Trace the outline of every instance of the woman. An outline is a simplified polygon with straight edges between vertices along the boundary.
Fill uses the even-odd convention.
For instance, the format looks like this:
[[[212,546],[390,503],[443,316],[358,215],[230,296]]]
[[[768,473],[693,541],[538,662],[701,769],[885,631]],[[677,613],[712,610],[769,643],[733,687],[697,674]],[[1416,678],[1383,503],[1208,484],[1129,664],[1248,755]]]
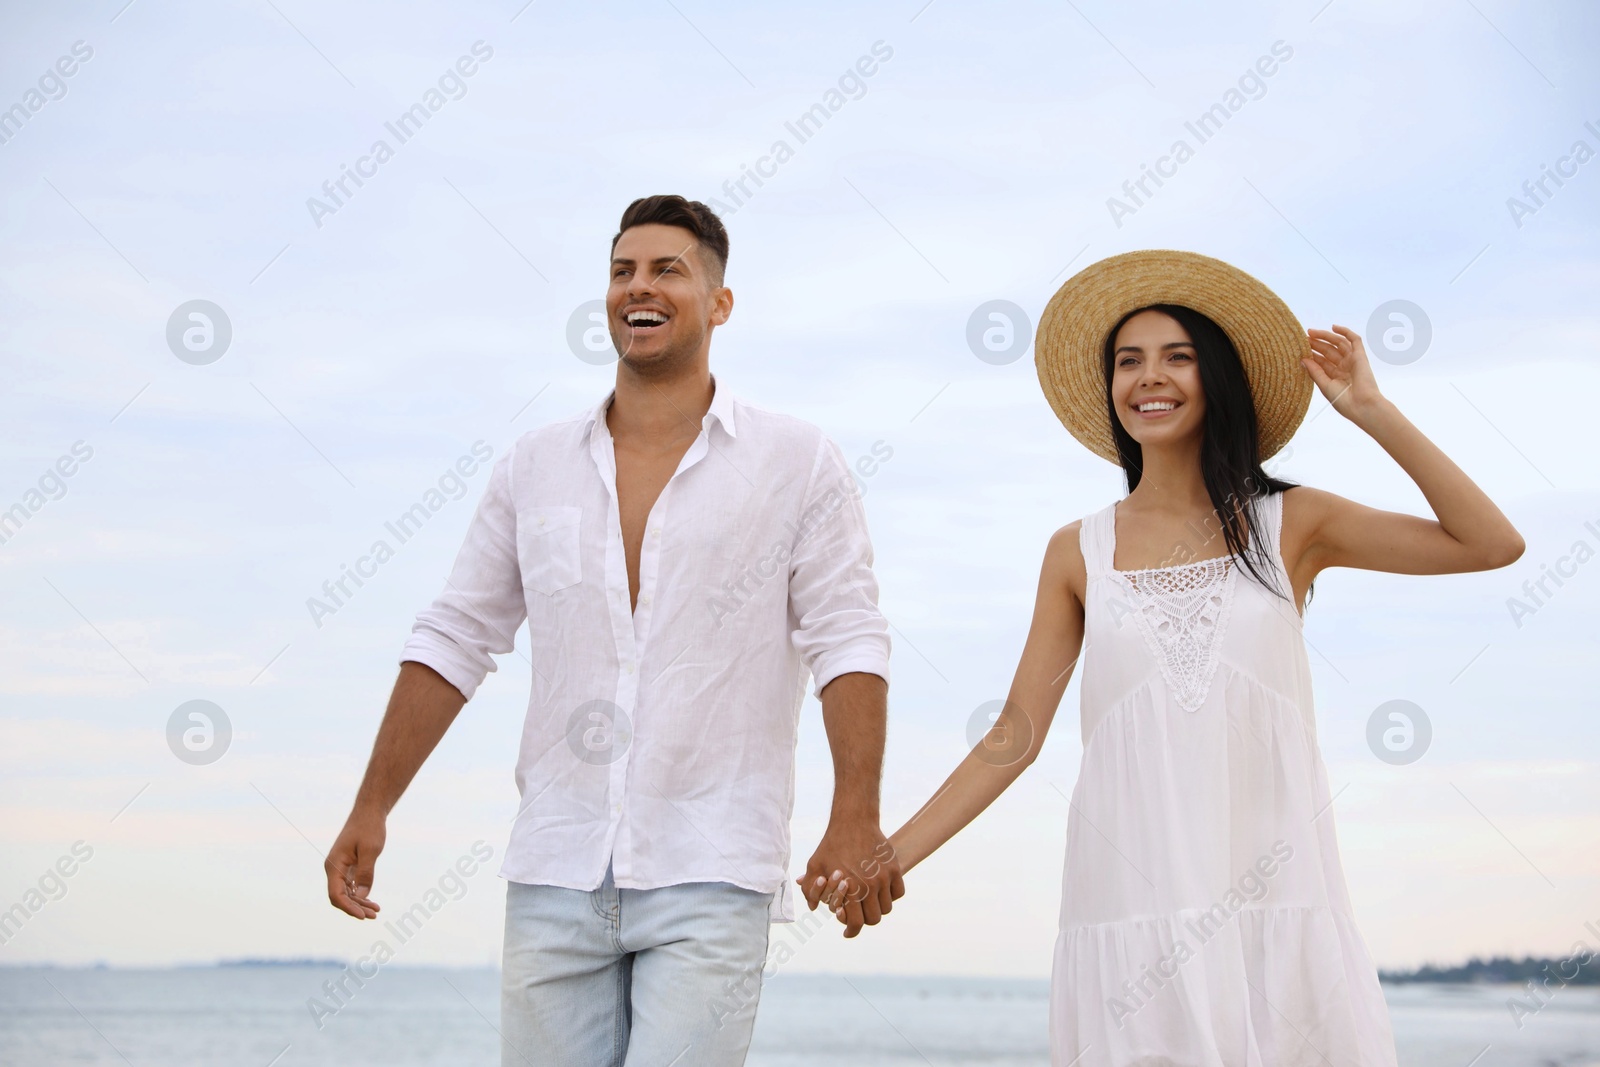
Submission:
[[[1379,392],[1360,338],[1348,328],[1303,330],[1288,308],[1260,282],[1229,265],[1191,253],[1149,250],[1111,257],[1074,276],[1053,298],[1041,321],[1036,357],[1044,390],[1067,428],[1096,454],[1123,466],[1128,496],[1056,532],[1046,549],[1032,624],[1006,703],[992,728],[921,811],[890,838],[902,871],[909,871],[984,810],[1034,760],[1083,649],[1082,764],[1070,805],[1060,930],[1054,957],[1050,1021],[1053,1064],[1242,1067],[1395,1065],[1396,1057],[1387,1010],[1370,956],[1355,925],[1337,849],[1327,777],[1317,744],[1301,610],[1315,576],[1329,566],[1434,575],[1504,567],[1521,555],[1524,540],[1487,496]],[[1372,508],[1267,475],[1260,465],[1283,447],[1305,415],[1313,382],[1336,410],[1374,438],[1415,481],[1435,511],[1436,521]],[[862,920],[847,878],[831,882],[824,897],[847,925]]]

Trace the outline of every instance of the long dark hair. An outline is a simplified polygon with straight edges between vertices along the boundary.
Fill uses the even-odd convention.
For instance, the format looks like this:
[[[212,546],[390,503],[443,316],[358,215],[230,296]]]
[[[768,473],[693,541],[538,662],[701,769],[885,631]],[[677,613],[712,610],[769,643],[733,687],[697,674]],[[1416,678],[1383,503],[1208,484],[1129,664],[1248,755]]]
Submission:
[[[1206,400],[1200,458],[1202,476],[1216,515],[1220,518],[1225,545],[1259,583],[1288,600],[1292,591],[1281,590],[1265,548],[1265,539],[1255,534],[1260,528],[1257,498],[1298,485],[1269,475],[1261,466],[1257,415],[1246,375],[1235,345],[1220,326],[1206,315],[1182,305],[1155,304],[1129,311],[1109,330],[1104,347],[1107,416],[1130,493],[1142,480],[1142,446],[1124,429],[1111,395],[1117,333],[1131,317],[1144,311],[1159,311],[1181,324],[1195,346],[1201,386]]]

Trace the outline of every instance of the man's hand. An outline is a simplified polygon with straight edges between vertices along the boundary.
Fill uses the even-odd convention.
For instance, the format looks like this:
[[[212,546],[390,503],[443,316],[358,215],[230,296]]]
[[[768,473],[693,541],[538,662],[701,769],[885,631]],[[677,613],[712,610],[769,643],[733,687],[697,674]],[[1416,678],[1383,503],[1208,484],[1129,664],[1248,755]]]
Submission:
[[[359,919],[375,919],[381,907],[369,898],[373,881],[375,863],[384,846],[386,838],[386,824],[382,814],[359,810],[353,811],[327,855],[324,866],[328,881],[328,897],[333,906]]]
[[[377,735],[369,764],[346,823],[324,860],[330,904],[356,918],[375,919],[380,907],[369,899],[376,860],[386,841],[386,817],[465,703],[462,693],[429,666],[408,660],[401,664],[399,675]]]
[[[846,928],[844,937],[855,938],[863,925],[876,925],[892,908],[892,902],[905,894],[899,863],[892,847],[875,821],[860,819],[841,821],[836,817],[831,823],[799,882],[810,909],[814,911],[820,901],[829,902],[839,920]]]

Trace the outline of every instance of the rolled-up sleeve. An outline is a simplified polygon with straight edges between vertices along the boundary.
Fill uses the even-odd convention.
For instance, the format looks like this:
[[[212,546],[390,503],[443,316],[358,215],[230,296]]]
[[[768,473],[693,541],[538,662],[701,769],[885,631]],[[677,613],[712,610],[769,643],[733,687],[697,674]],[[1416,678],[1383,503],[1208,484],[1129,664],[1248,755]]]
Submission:
[[[877,607],[878,587],[872,570],[873,554],[860,489],[836,444],[823,435],[804,500],[791,557],[789,595],[796,626],[791,638],[804,664],[813,676],[814,692],[820,699],[822,689],[839,675],[852,672],[872,673],[889,680],[890,641],[887,622]]]
[[[405,643],[400,660],[421,663],[435,670],[469,701],[487,674],[497,669],[492,656],[512,651],[516,632],[527,615],[518,561],[515,509],[511,496],[513,449],[496,462],[443,591],[416,619],[411,635]]]

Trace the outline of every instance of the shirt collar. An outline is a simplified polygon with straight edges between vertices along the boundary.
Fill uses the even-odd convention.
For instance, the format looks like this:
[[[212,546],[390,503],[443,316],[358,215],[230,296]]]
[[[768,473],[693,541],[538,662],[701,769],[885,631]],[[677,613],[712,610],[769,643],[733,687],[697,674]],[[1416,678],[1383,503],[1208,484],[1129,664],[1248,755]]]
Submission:
[[[730,437],[736,437],[734,410],[734,398],[728,390],[721,388],[713,374],[713,396],[707,415],[716,419]]]
[[[713,397],[701,429],[709,429],[709,421],[715,419],[730,437],[737,437],[734,410],[734,399],[731,393],[722,387],[716,378],[712,374]],[[605,413],[615,396],[614,388],[585,416],[584,435],[590,434],[596,423],[603,423]]]

